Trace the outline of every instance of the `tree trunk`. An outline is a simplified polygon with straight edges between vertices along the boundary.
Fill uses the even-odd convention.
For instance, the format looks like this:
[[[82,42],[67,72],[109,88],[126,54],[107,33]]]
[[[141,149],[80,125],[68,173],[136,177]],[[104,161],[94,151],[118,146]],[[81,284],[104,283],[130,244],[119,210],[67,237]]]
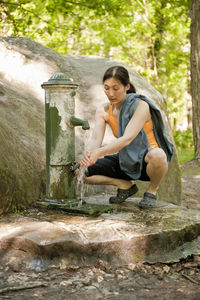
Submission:
[[[192,0],[191,15],[191,88],[192,100],[193,122],[193,135],[194,141],[195,159],[200,159],[200,0]]]

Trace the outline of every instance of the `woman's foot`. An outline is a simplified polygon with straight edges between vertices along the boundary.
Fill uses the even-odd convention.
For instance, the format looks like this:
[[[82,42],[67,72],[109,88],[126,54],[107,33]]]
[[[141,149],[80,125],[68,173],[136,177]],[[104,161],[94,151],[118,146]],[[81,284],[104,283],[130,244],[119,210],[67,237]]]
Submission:
[[[145,192],[147,193],[144,193],[143,199],[138,203],[140,204],[138,204],[140,208],[154,208],[156,204],[156,195],[151,193]]]
[[[117,191],[117,196],[110,197],[109,202],[109,203],[114,204],[118,204],[123,202],[128,198],[136,193],[137,193],[138,189],[137,185],[135,184],[134,184],[128,189],[122,189],[118,188]]]

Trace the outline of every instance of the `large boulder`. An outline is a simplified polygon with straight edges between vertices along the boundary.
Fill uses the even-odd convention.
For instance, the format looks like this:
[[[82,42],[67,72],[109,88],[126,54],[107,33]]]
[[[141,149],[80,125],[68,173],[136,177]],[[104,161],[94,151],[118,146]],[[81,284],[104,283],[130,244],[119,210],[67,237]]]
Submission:
[[[0,37],[0,137],[1,139],[0,150],[1,157],[0,162],[0,213],[19,209],[29,206],[45,194],[45,136],[44,91],[41,87],[42,83],[47,81],[54,74],[58,72],[65,73],[76,82],[79,86],[75,101],[76,116],[88,120],[92,128],[94,124],[94,113],[98,105],[107,101],[102,88],[102,77],[106,69],[111,66],[122,64],[113,60],[90,56],[63,56],[52,50],[43,46],[28,38],[8,37]],[[180,173],[176,152],[171,162],[169,170],[159,189],[159,199],[177,204],[181,202],[181,186]],[[141,93],[152,99],[160,108],[170,137],[173,139],[169,122],[167,115],[166,104],[161,94],[159,93],[133,70],[127,67],[130,73],[131,79],[135,86],[138,93]],[[81,128],[76,128],[76,160],[78,161],[84,148],[84,140],[86,135]],[[97,187],[88,191],[90,194],[105,191],[105,187]],[[111,132],[108,127],[105,139],[105,144],[108,140],[113,139]],[[143,193],[145,187],[141,185],[141,193]],[[114,191],[108,188],[107,191]]]

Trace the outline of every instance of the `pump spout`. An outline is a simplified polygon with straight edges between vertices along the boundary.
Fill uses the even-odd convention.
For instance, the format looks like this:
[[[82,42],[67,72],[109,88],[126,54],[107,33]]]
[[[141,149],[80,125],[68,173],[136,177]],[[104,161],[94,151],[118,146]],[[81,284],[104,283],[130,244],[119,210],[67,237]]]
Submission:
[[[74,126],[82,126],[82,129],[87,130],[91,129],[90,128],[89,124],[87,120],[83,120],[78,118],[74,116],[71,116],[70,121],[70,123]]]

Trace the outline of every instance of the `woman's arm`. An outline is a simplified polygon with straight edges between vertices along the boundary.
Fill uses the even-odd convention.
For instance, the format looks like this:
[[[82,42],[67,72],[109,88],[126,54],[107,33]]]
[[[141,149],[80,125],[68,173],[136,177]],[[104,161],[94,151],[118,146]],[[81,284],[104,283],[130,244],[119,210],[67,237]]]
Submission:
[[[91,139],[90,138],[89,144],[87,148],[89,150],[93,150],[98,148],[101,147],[105,133],[106,124],[105,117],[105,113],[104,108],[105,107],[101,106],[97,109],[95,116],[95,125],[93,129]]]
[[[98,108],[95,115],[95,125],[92,132],[92,135],[86,147],[87,150],[83,153],[83,157],[80,164],[82,168],[83,167],[86,166],[91,163],[90,162],[89,154],[95,150],[100,148],[102,144],[105,133],[106,124],[105,117],[106,117],[105,114],[104,105]]]
[[[119,151],[131,143],[141,130],[144,126],[145,122],[146,122],[151,119],[150,111],[149,109],[149,105],[144,101],[140,100],[136,109],[125,130],[124,135],[111,143],[108,144],[102,147],[95,149],[89,153],[88,158],[87,165],[83,166],[86,167],[95,163],[98,158],[107,154],[109,154],[114,153]]]

